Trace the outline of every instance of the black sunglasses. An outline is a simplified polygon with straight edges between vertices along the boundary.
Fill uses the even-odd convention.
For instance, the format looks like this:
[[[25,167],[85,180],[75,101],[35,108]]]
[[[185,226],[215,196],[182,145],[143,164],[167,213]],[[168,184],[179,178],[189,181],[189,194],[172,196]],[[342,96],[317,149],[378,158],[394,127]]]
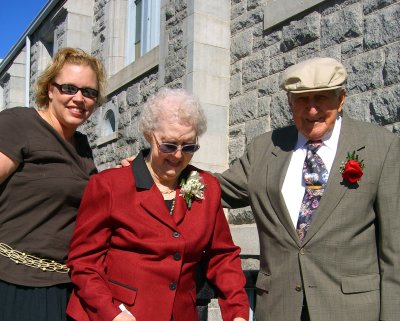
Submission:
[[[98,97],[98,92],[96,89],[85,87],[84,88],[80,88],[74,85],[70,84],[60,84],[53,82],[52,85],[56,87],[62,94],[73,95],[74,95],[80,90],[83,96],[88,98],[92,98],[93,99]]]
[[[196,139],[196,143],[194,144],[190,144],[178,145],[170,143],[162,143],[164,142],[159,143],[157,139],[153,133],[153,136],[159,149],[162,153],[174,153],[178,150],[179,150],[183,153],[190,154],[194,154],[200,147],[197,143],[197,136]]]

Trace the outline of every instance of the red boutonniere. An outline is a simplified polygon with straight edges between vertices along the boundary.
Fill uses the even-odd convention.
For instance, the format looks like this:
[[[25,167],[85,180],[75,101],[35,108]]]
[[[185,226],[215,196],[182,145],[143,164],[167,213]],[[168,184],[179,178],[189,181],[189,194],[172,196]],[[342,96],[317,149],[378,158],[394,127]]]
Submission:
[[[355,183],[360,180],[363,175],[363,170],[365,166],[362,159],[360,162],[358,155],[357,155],[354,150],[352,153],[348,153],[346,158],[346,162],[343,162],[340,168],[340,171],[342,174],[343,179],[351,183]]]

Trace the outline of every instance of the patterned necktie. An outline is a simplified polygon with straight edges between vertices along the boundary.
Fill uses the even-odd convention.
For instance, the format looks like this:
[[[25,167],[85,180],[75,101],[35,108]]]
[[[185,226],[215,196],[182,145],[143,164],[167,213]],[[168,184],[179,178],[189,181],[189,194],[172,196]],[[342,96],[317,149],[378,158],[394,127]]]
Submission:
[[[311,224],[313,216],[317,208],[318,207],[326,185],[328,177],[328,173],[324,163],[317,153],[318,149],[322,146],[322,141],[309,141],[307,144],[307,152],[303,167],[303,176],[306,186],[304,195],[299,214],[296,230],[299,238],[302,243]]]

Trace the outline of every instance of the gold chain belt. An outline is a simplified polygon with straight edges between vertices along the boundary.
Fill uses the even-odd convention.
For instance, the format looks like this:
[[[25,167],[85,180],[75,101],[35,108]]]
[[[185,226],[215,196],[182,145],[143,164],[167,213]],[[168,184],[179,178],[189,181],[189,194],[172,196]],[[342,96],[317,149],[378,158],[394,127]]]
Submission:
[[[43,271],[48,271],[60,273],[69,273],[69,268],[65,264],[59,263],[53,260],[40,258],[35,256],[31,255],[15,250],[8,245],[4,243],[0,243],[0,254],[10,259],[17,264],[22,264],[31,267],[39,269]]]

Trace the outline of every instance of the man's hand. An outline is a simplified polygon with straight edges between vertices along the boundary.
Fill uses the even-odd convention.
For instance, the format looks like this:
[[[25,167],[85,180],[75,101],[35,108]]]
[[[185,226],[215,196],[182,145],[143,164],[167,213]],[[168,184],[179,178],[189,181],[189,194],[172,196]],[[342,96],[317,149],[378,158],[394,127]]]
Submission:
[[[118,165],[116,165],[116,168],[128,167],[135,158],[135,156],[131,156],[121,160],[121,163]]]

